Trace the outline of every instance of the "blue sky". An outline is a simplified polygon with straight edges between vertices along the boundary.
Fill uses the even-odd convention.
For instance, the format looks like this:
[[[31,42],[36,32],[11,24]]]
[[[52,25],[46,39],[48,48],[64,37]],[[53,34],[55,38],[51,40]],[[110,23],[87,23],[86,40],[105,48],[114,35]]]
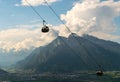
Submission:
[[[21,3],[20,1],[22,0],[1,0],[0,3],[0,14],[1,12],[0,19],[0,28],[2,29],[10,27],[14,27],[14,26],[23,24],[27,24],[31,23],[31,21],[39,20],[37,21],[40,23],[41,23],[41,19],[39,19],[38,15],[35,15],[37,14],[33,11],[32,10],[31,8],[27,6],[28,7],[20,6],[15,6],[15,4],[19,4]],[[34,7],[47,22],[52,24],[54,25],[58,25],[60,23],[53,13],[50,10],[47,6],[43,5],[41,6],[36,6]],[[75,0],[63,0],[56,2],[52,4],[52,6],[59,15],[65,13],[66,13],[67,10],[71,9]]]
[[[60,17],[70,29],[73,32],[78,34],[79,35],[86,33],[102,39],[115,41],[120,43],[120,0],[48,0],[52,7]],[[0,49],[3,49],[8,51],[13,50],[18,51],[22,49],[28,49],[32,47],[37,47],[42,46],[46,44],[55,39],[56,35],[51,31],[49,33],[45,34],[41,33],[40,29],[41,29],[42,20],[39,17],[29,6],[25,4],[24,0],[0,0]],[[47,22],[48,23],[54,27],[52,28],[61,36],[68,36],[68,32],[66,29],[57,18],[46,5],[40,5],[43,4],[42,0],[28,0],[40,14]],[[57,27],[57,28],[53,28],[55,27]]]
[[[86,33],[91,35],[102,39],[114,41],[120,43],[120,0],[48,0],[53,2],[52,3],[51,5],[52,7],[60,17],[61,19],[65,21],[65,24],[69,27],[71,31],[76,33],[79,35]],[[41,27],[42,21],[38,16],[30,7],[25,5],[26,4],[21,2],[26,0],[0,0],[0,54],[1,52],[0,58],[3,58],[3,61],[6,62],[3,55],[6,55],[3,53],[2,55],[1,51],[6,52],[4,51],[9,52],[8,55],[13,49],[13,52],[18,52],[24,50],[29,50],[38,47],[43,46],[49,43],[56,38],[56,36],[50,29],[50,33],[45,34],[40,31]],[[68,32],[63,25],[60,25],[61,23],[51,11],[47,6],[39,4],[38,5],[34,5],[34,1],[35,2],[39,1],[39,3],[43,0],[28,0],[40,14],[47,22],[48,23],[52,25],[54,30],[61,36],[67,36]],[[9,58],[9,56],[4,56]],[[10,57],[13,59],[13,56]],[[11,59],[7,61],[11,61]],[[56,28],[54,28],[54,27],[58,27]],[[28,29],[31,28],[33,29]],[[2,61],[1,59],[0,62]]]
[[[39,23],[41,23],[41,21],[34,11],[31,11],[33,10],[29,7],[20,6],[18,7],[14,5],[16,4],[20,4],[21,2],[21,0],[0,0],[0,14],[1,12],[0,17],[0,29],[8,28],[9,27],[13,27],[17,25],[26,24],[28,24],[32,22],[33,21],[35,21]],[[50,10],[47,6],[43,5],[41,7],[41,5],[39,6],[35,6],[36,9],[45,20],[49,23],[53,25],[57,25],[61,23],[59,21],[55,16]],[[58,15],[63,14],[64,14],[73,7],[73,3],[76,1],[79,1],[77,0],[60,0],[60,1],[53,3],[52,6],[57,13]],[[119,17],[116,17],[114,21],[116,25],[120,28],[120,22],[119,24],[120,19],[120,15]],[[113,0],[116,1],[120,1],[118,0]],[[37,21],[35,20],[39,20]]]

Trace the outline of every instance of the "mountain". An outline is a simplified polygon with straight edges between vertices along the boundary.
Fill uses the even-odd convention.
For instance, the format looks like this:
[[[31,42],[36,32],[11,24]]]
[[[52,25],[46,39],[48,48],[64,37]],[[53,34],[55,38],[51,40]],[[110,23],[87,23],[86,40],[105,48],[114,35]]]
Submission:
[[[29,55],[32,51],[33,50],[35,49],[32,48],[30,49],[21,49],[20,51],[16,51],[13,49],[9,50],[11,51],[5,51],[7,50],[0,49],[0,67],[5,68],[10,66],[21,60],[22,60]]]
[[[9,73],[1,69],[0,70],[0,75],[7,74]]]
[[[33,70],[37,72],[70,72],[82,70],[102,70],[100,69],[109,70],[119,70],[120,68],[120,63],[117,62],[120,62],[120,44],[110,41],[103,40],[89,35],[85,35],[82,37],[79,36],[75,34],[72,34],[67,38],[60,36],[59,36],[53,41],[49,44],[43,47],[40,47],[36,49],[25,59],[17,63],[16,68],[22,70]]]

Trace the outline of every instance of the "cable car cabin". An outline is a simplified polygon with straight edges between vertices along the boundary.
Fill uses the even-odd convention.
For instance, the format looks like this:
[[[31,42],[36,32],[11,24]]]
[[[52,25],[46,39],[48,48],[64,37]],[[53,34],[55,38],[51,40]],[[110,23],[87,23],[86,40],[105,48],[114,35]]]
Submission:
[[[103,71],[97,71],[96,74],[98,76],[102,76],[103,75]]]
[[[42,26],[41,32],[45,33],[49,32],[49,27],[45,25],[44,26],[43,28]]]

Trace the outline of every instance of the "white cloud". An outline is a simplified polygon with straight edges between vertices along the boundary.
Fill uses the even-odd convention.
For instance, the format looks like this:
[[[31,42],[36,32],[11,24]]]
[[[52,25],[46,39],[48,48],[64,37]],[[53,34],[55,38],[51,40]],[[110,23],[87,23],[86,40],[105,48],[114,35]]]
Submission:
[[[47,1],[50,4],[54,3],[54,2],[57,2],[58,0],[21,0],[21,4],[15,4],[15,6],[19,6],[22,5],[22,6],[29,6],[29,4],[28,3],[30,3],[32,6],[44,5],[45,4],[45,1]],[[27,2],[26,1],[27,1]],[[28,3],[27,2],[28,2]]]
[[[90,35],[98,37],[105,40],[115,40],[120,39],[120,37],[116,35],[109,34],[102,32],[98,31],[96,32],[91,32]],[[103,38],[103,36],[104,36],[104,37]]]
[[[55,26],[52,28],[56,34],[57,35],[61,36],[68,37],[70,33],[68,30],[69,29],[63,28],[66,26],[62,25],[58,25],[60,26]]]
[[[82,2],[79,2],[73,5],[75,6],[65,14],[62,14],[61,17],[62,20],[65,20],[66,24],[70,29],[71,31],[76,33],[80,35],[87,33],[98,37],[104,39],[115,40],[119,38],[120,38],[119,36],[114,35],[110,34],[110,33],[115,31],[117,28],[113,23],[114,18],[119,15],[120,11],[120,1],[116,2],[112,1],[114,0],[109,0],[101,2],[99,1],[101,0],[82,0]],[[0,48],[4,49],[8,51],[11,49],[15,49],[16,51],[20,50],[24,48],[28,49],[31,47],[38,47],[46,44],[53,40],[56,36],[57,35],[64,36],[68,37],[67,36],[69,35],[69,31],[66,29],[64,25],[55,26],[54,29],[56,32],[56,34],[50,30],[50,32],[45,34],[46,33],[41,33],[39,26],[40,27],[39,23],[34,25],[20,25],[16,26],[17,29],[0,30]],[[29,2],[34,6],[36,6],[44,3],[43,2],[42,0],[29,0]],[[22,0],[22,5],[27,6],[27,4],[25,4],[24,0]],[[49,0],[50,4],[51,3],[59,0]],[[19,26],[19,30],[18,28]]]
[[[80,35],[85,33],[98,32],[99,30],[99,35],[101,32],[101,35],[97,37],[102,37],[107,38],[107,37],[111,33],[116,31],[117,27],[116,26],[113,22],[114,18],[118,16],[120,12],[120,1],[114,2],[113,0],[109,0],[101,2],[100,0],[82,0],[82,1],[80,0],[80,3],[78,0],[78,3],[74,4],[74,7],[65,14],[63,14],[61,15],[61,19],[65,21],[67,26],[71,29],[71,31],[79,34]],[[112,37],[116,37],[115,34],[114,36],[110,36]],[[107,36],[104,36],[106,34]],[[113,38],[111,39],[116,39],[114,38]]]
[[[22,29],[24,28],[20,29],[22,28],[16,28],[18,29],[13,29],[1,30],[0,33],[0,49],[7,50],[5,51],[10,51],[11,49],[15,49],[13,50],[18,51],[22,49],[28,49],[32,47],[37,47],[45,45],[50,42],[56,37],[54,33],[51,31],[49,33],[45,33],[47,34],[41,32],[41,28],[37,28],[33,30],[27,29],[28,28]]]

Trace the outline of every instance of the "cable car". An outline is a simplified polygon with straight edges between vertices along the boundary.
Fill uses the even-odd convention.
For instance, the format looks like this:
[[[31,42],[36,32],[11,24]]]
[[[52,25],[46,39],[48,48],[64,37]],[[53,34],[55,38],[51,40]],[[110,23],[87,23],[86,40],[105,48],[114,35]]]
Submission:
[[[41,32],[45,33],[49,32],[49,27],[44,24],[45,22],[45,20],[43,20],[43,26],[41,30]]]
[[[45,33],[49,32],[49,27],[45,25],[44,25],[41,30],[44,34]]]
[[[103,71],[97,71],[96,74],[98,76],[102,76],[103,75]]]

